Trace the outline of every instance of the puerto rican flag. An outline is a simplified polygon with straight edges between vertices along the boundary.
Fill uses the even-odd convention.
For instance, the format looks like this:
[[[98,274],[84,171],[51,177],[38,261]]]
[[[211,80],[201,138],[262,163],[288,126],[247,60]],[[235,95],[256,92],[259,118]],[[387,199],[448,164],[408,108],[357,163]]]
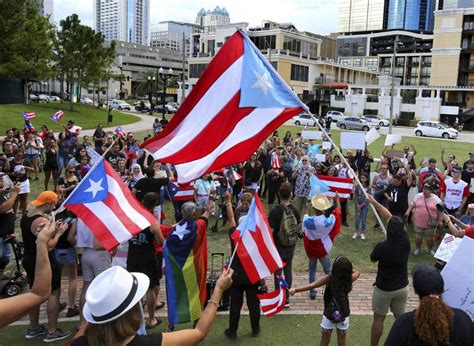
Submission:
[[[182,184],[177,183],[173,184],[177,187],[177,189],[173,196],[172,194],[174,202],[175,201],[193,201],[194,199],[194,180],[193,182],[187,183],[180,183]]]
[[[64,116],[64,112],[62,110],[58,110],[58,111],[51,115],[50,118],[52,120],[58,122],[60,122],[63,116]]]
[[[64,206],[76,214],[91,231],[105,249],[109,251],[128,240],[158,220],[142,206],[107,161],[100,159],[89,171],[84,178],[65,201]]]
[[[342,218],[340,209],[336,208],[328,218],[324,215],[312,216],[305,215],[303,220],[304,246],[308,258],[313,259],[317,259],[322,258],[329,254],[332,249],[335,237],[339,234]]]
[[[209,64],[196,85],[180,107],[166,128],[156,136],[141,145],[161,161],[174,164],[177,170],[179,182],[188,182],[197,179],[206,173],[247,160],[263,141],[277,128],[287,120],[307,109],[300,99],[295,95],[244,32],[238,31],[231,36]]]
[[[272,292],[265,294],[257,294],[258,299],[259,297],[262,314],[268,317],[272,316],[278,313],[283,310],[285,306],[288,287],[288,285],[284,279],[280,276],[278,276],[279,282],[279,289]]]
[[[28,121],[33,119],[36,118],[36,114],[33,112],[23,112],[22,115],[24,120],[28,120]]]
[[[277,169],[281,168],[281,164],[280,157],[277,151],[276,150],[272,153],[271,164],[272,169]]]
[[[119,126],[114,130],[115,134],[116,134],[121,138],[126,138],[127,134],[126,133],[121,126]]]
[[[275,246],[271,230],[267,220],[264,208],[259,198],[257,193],[255,193],[250,207],[248,213],[231,236],[237,249],[236,251],[240,261],[251,283],[255,283],[260,280],[272,274],[278,269],[283,267],[283,263]]]
[[[325,195],[329,197],[334,197],[336,192],[338,192],[340,199],[345,199],[349,198],[352,193],[353,185],[353,178],[343,178],[324,175],[318,174],[317,178],[328,186],[329,186],[330,190],[323,193]]]

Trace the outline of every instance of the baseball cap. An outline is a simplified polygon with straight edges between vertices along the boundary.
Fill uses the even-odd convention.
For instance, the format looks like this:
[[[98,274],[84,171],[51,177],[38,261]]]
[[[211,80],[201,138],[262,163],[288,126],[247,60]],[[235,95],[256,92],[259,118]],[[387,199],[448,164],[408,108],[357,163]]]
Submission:
[[[468,203],[468,209],[474,209],[474,203],[470,203],[469,205]]]
[[[460,167],[453,167],[452,170],[452,172],[457,173],[461,173],[462,171]]]
[[[39,206],[46,205],[44,204],[52,203],[56,204],[58,201],[58,196],[55,192],[51,191],[43,191],[38,195],[37,199],[31,202],[32,205],[36,207]]]
[[[439,270],[434,267],[427,264],[417,264],[413,269],[412,273],[413,281],[413,285],[416,292],[420,297],[423,297],[432,294],[438,295],[443,293],[444,289],[444,281],[441,275]]]

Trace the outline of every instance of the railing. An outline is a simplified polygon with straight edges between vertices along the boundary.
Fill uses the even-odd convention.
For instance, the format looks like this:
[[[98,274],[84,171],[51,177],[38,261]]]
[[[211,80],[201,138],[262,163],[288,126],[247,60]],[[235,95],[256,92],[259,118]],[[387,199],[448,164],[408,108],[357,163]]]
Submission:
[[[467,22],[465,23],[464,24],[464,30],[468,31],[473,30],[474,30],[474,22]]]

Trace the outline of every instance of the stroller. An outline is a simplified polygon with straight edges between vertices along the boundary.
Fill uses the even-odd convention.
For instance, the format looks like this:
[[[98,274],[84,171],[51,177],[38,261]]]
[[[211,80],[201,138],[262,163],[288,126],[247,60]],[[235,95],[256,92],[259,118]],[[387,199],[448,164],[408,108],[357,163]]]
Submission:
[[[15,258],[16,265],[16,269],[14,272],[10,272],[10,275],[4,275],[0,280],[0,291],[7,296],[10,297],[16,296],[28,283],[28,280],[25,273],[21,271],[20,265],[20,261],[23,257],[23,253],[24,247],[23,242],[17,242],[15,233],[7,236],[7,238],[5,242],[11,244],[12,248]]]

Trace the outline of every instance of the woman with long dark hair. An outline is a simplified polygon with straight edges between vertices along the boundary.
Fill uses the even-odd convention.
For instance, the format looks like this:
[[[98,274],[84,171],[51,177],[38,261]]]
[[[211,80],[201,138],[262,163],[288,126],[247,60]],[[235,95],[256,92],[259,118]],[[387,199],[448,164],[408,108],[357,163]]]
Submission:
[[[301,287],[289,289],[290,295],[323,286],[325,286],[324,297],[324,312],[321,324],[322,332],[320,345],[329,345],[331,336],[333,329],[337,328],[338,345],[345,345],[346,335],[349,325],[349,319],[350,311],[348,295],[352,288],[352,283],[359,278],[360,272],[353,270],[352,264],[348,258],[344,256],[339,256],[334,259],[331,274],[323,276],[310,284]]]
[[[432,266],[425,264],[418,264],[413,270],[412,274],[415,293],[419,296],[420,302],[416,310],[401,315],[394,323],[384,346],[407,345],[441,345],[472,346],[474,343],[474,333],[473,324],[469,316],[463,311],[459,309],[449,307],[442,299],[442,295],[444,291],[444,281],[438,269]]]

